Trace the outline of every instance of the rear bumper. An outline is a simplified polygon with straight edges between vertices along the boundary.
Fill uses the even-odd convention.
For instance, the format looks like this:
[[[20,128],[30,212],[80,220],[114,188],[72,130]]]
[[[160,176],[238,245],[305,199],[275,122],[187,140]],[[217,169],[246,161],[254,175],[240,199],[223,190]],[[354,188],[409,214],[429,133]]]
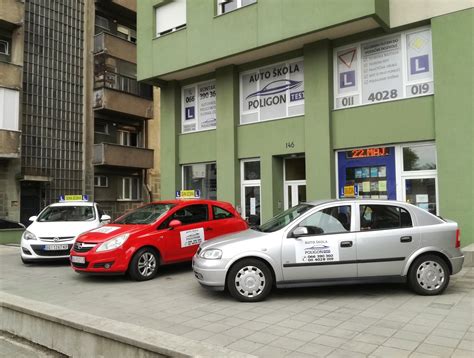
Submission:
[[[464,255],[462,255],[462,256],[450,258],[451,263],[452,267],[452,273],[453,275],[461,271],[464,261]]]

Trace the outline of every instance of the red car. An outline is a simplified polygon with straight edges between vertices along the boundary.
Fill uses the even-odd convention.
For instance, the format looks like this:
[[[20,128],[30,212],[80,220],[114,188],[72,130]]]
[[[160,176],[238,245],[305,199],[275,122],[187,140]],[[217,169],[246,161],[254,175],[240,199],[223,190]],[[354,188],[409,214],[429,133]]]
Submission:
[[[228,203],[209,200],[173,200],[151,203],[143,206],[127,213],[112,223],[90,231],[79,236],[70,252],[71,265],[76,272],[97,273],[128,273],[134,279],[140,281],[149,280],[156,276],[159,265],[174,263],[191,260],[202,241],[212,239],[225,234],[241,231],[248,228],[248,224],[242,219],[237,211]]]

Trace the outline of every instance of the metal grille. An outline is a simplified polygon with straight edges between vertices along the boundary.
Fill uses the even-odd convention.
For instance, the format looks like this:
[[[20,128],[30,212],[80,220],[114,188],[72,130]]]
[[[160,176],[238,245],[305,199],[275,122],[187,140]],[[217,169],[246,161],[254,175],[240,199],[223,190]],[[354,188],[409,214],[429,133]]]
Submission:
[[[73,239],[75,237],[40,237],[38,238],[42,241],[49,242],[58,242],[69,241]]]
[[[25,2],[25,30],[23,102],[22,145],[22,174],[54,178],[49,184],[45,185],[44,204],[52,203],[62,193],[82,193],[83,123],[83,66],[84,0],[30,0]]]
[[[90,251],[93,248],[98,244],[96,243],[88,243],[76,242],[74,245],[74,251],[77,252],[81,252],[81,253]]]

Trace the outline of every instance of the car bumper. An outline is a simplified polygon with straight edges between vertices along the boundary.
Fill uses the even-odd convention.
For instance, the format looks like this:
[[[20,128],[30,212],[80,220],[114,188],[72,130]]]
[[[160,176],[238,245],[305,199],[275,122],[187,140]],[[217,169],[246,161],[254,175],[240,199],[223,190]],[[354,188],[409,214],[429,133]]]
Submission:
[[[76,272],[87,273],[123,273],[127,271],[128,263],[126,252],[123,248],[117,248],[119,249],[103,252],[77,252],[73,249],[71,250],[70,259],[71,266]],[[73,262],[73,257],[83,257],[84,263]]]
[[[225,287],[226,273],[227,271],[225,267],[226,265],[223,260],[210,260],[204,259],[194,256],[193,258],[192,265],[195,277],[202,286],[212,290],[219,291],[223,291]]]
[[[69,253],[73,245],[74,240],[67,241],[63,242],[48,242],[37,240],[24,240],[22,237],[21,241],[20,254],[23,260],[30,261],[39,261],[58,260],[69,259]],[[67,245],[67,248],[59,250],[46,250],[53,245]]]
[[[462,256],[450,258],[451,263],[452,267],[452,274],[455,274],[461,271],[464,261],[464,255],[462,255]]]

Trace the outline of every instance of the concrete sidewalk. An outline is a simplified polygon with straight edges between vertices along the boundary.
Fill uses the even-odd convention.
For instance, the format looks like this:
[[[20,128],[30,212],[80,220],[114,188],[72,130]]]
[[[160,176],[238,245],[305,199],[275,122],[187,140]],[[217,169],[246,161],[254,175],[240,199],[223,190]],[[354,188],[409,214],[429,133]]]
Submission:
[[[156,279],[146,282],[132,282],[123,277],[96,277],[77,275],[69,266],[62,264],[23,265],[19,259],[18,248],[0,246],[0,287],[3,292],[118,321],[140,326],[145,330],[157,330],[241,352],[259,356],[284,357],[339,356],[408,357],[442,356],[471,357],[474,353],[473,309],[474,305],[474,269],[468,267],[452,278],[450,285],[443,295],[431,297],[416,296],[403,285],[371,285],[284,290],[276,290],[266,302],[244,304],[235,301],[226,294],[210,292],[201,288],[194,278],[189,264],[164,267]]]

